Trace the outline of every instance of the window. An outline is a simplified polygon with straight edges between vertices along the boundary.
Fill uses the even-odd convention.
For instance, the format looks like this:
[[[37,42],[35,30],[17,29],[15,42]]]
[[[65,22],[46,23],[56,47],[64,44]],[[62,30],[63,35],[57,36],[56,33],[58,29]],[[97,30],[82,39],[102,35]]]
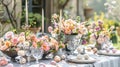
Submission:
[[[40,9],[44,8],[44,3],[45,5],[44,1],[46,0],[28,0],[28,11],[31,12],[36,13],[40,13],[40,15],[42,10]],[[22,9],[25,9],[25,0],[22,0]]]

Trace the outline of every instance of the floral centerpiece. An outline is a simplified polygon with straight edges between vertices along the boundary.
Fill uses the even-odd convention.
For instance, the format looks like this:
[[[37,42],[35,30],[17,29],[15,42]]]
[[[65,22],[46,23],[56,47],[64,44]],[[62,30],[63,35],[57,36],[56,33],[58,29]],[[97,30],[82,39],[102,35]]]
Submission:
[[[17,56],[17,52],[20,50],[24,50],[29,47],[38,48],[42,48],[44,51],[44,53],[52,52],[56,52],[59,48],[63,48],[64,46],[64,45],[62,42],[58,43],[54,38],[50,37],[47,36],[47,35],[40,37],[36,37],[36,35],[32,33],[31,33],[27,35],[25,35],[25,32],[21,32],[20,34],[14,34],[14,33],[10,31],[11,32],[7,32],[4,37],[0,39],[0,50],[4,53],[5,53],[11,57],[13,57],[13,58]]]
[[[73,44],[71,43],[75,40],[78,40],[74,38],[78,37],[76,36],[80,37],[78,38],[79,42],[85,41],[83,40],[82,40],[84,35],[85,35],[89,32],[87,30],[86,23],[84,22],[80,22],[82,23],[77,22],[77,20],[70,19],[66,19],[62,18],[61,21],[59,15],[55,14],[54,14],[52,17],[53,26],[49,26],[48,29],[48,30],[55,39],[56,37],[58,41],[62,41],[65,45],[66,44],[66,47],[69,48],[67,46],[70,46],[71,44],[71,48]],[[80,42],[79,44],[81,44]],[[80,41],[81,40],[83,41]],[[85,45],[85,42],[84,43]]]
[[[64,48],[64,44],[61,42],[59,42],[55,39],[46,35],[42,36],[43,37],[38,38],[34,35],[30,36],[32,35],[28,36],[28,37],[32,37],[30,39],[31,42],[33,47],[36,48],[42,48],[44,51],[44,53],[49,53],[53,52],[53,53],[58,51],[59,48]]]
[[[79,27],[79,22],[78,24],[75,20],[69,19],[66,20],[63,18],[60,23],[59,16],[56,14],[55,13],[52,17],[53,27],[49,26],[51,27],[48,27],[48,31],[52,33],[52,34],[56,33],[54,34],[60,34],[61,32],[65,34],[74,34],[78,33],[79,29],[78,25]]]
[[[101,48],[107,48],[109,46],[110,47],[110,45],[108,45],[108,41],[110,41],[111,35],[113,33],[113,30],[114,30],[114,26],[108,27],[107,29],[106,26],[104,25],[104,22],[100,20],[99,20],[97,22],[93,22],[88,26],[89,34],[90,34],[90,39],[89,40],[90,43],[92,43],[92,44],[96,44],[96,46],[98,49],[101,49]],[[108,46],[105,46],[106,43]],[[104,47],[101,47],[101,46],[104,46]],[[104,45],[103,44],[104,44]]]
[[[7,32],[4,36],[5,37],[0,38],[0,50],[4,52],[2,53],[6,53],[4,54],[8,53],[10,57],[16,57],[17,55],[17,51],[16,53],[17,49],[17,45],[19,37],[18,39],[16,34],[15,36],[14,33],[10,31],[11,32]],[[9,53],[9,51],[10,51],[10,52]]]
[[[53,27],[51,26],[48,27],[48,30],[53,36],[61,34],[67,35],[71,35],[82,34],[82,35],[86,33],[87,32],[87,28],[85,27],[84,22],[82,23],[76,22],[76,20],[70,19],[66,19],[66,21],[63,17],[60,23],[60,21],[59,16],[56,14],[55,13],[52,17]]]

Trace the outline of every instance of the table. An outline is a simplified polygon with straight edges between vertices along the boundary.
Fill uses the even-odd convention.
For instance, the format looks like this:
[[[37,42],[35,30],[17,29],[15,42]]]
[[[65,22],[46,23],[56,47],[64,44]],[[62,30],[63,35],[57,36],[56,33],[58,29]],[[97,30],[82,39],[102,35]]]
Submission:
[[[104,57],[100,57],[98,62],[94,63],[94,67],[120,67],[120,57],[114,57],[106,56],[102,56]]]
[[[58,63],[61,67],[120,67],[120,57],[116,57],[106,56],[101,56],[101,55],[98,57],[94,57],[98,59],[98,61],[93,64],[77,64],[68,62],[62,61]],[[51,62],[53,60],[41,60],[38,62],[42,62],[47,64]],[[22,66],[20,64],[14,63],[13,62],[14,66],[15,67],[20,67]],[[28,67],[30,66],[27,66],[25,63],[22,67]],[[31,63],[33,66],[35,62],[31,62]],[[38,65],[38,67],[39,67],[39,66]]]

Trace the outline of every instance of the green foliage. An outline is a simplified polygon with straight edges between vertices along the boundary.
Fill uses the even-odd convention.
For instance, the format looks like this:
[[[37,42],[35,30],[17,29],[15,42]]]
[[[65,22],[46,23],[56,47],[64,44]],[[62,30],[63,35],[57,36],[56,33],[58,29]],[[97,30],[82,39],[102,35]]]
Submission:
[[[67,0],[59,0],[59,4],[63,5],[66,1]]]
[[[30,26],[31,24],[31,27],[40,27],[42,23],[42,16],[40,14],[36,13],[29,13],[28,16],[28,21]],[[25,25],[25,11],[23,11],[21,21],[21,25]]]
[[[74,18],[75,20],[78,24],[81,20],[81,17],[79,16],[75,17],[75,19],[73,16],[73,20]],[[70,19],[70,16],[66,13],[65,12],[63,16],[64,18],[65,19]]]
[[[81,20],[80,16],[77,16],[76,18],[76,22],[80,22]]]

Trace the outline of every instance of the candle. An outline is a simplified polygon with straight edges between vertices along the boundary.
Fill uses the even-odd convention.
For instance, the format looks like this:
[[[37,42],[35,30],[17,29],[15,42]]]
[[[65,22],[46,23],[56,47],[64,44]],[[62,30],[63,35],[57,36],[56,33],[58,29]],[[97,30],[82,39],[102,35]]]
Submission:
[[[44,33],[44,9],[42,7],[42,33]]]
[[[60,30],[58,31],[61,31],[61,27],[62,19],[62,10],[60,8],[60,14],[59,21],[60,19],[59,24],[59,28]]]
[[[28,26],[28,0],[26,0],[26,5],[25,3],[26,7],[25,5],[26,11],[26,23]]]
[[[62,10],[60,8],[60,24],[62,21]]]

